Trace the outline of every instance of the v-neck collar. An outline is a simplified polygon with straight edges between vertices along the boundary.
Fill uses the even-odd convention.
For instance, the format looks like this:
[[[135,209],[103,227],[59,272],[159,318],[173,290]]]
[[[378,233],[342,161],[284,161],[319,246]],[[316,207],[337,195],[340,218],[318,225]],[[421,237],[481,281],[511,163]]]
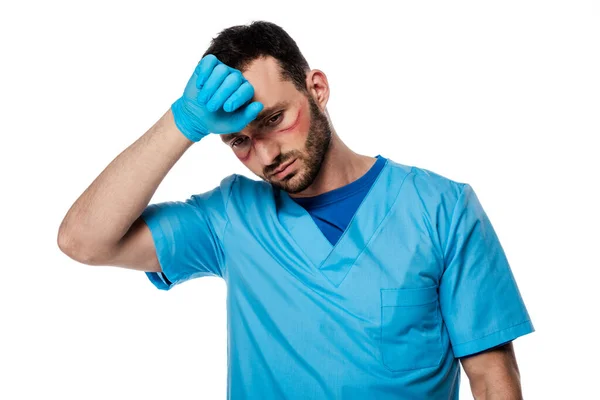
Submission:
[[[401,170],[403,176],[407,175],[403,169],[392,168],[392,161],[388,159],[370,189],[356,211],[348,226],[336,244],[332,245],[317,226],[308,212],[291,198],[288,193],[280,189],[276,190],[279,195],[278,217],[280,222],[312,263],[334,286],[338,287],[352,267],[355,261],[362,252],[392,207],[400,190],[404,178],[394,171]]]

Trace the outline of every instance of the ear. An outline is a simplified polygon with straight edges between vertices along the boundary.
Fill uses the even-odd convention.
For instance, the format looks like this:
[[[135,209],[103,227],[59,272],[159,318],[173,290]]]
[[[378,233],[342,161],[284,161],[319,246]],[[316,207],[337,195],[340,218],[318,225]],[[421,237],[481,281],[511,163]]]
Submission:
[[[307,74],[306,81],[306,85],[308,92],[314,99],[321,109],[324,112],[329,96],[329,86],[327,78],[324,72],[317,69],[313,69]]]

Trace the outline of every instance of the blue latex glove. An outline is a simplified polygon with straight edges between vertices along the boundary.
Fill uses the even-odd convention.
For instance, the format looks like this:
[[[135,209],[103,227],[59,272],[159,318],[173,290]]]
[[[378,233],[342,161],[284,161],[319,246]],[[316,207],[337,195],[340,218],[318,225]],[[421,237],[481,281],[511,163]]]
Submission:
[[[214,55],[210,54],[202,58],[187,84],[182,96],[172,104],[171,108],[176,126],[190,141],[197,142],[210,133],[223,134],[241,131],[246,125],[256,118],[258,114],[263,108],[263,104],[259,102],[248,103],[254,95],[254,88],[243,76],[241,72],[226,65],[219,61]]]

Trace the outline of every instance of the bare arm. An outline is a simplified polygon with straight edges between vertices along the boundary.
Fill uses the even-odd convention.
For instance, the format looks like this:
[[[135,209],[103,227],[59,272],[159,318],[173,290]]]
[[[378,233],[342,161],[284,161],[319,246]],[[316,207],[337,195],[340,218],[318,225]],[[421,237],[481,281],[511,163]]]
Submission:
[[[461,358],[461,363],[469,379],[470,385],[473,395],[476,400],[493,400],[497,399],[508,400],[521,400],[522,396],[519,371],[512,342],[500,346],[471,356]]]
[[[115,158],[84,192],[71,207],[60,226],[57,241],[61,250],[75,260],[92,265],[111,265],[151,272],[161,272],[151,231],[141,216],[157,188],[172,167],[192,144],[212,132],[217,134],[238,132],[256,118],[263,108],[262,102],[252,101],[254,89],[239,70],[232,69],[219,61],[214,55],[208,54],[199,62],[187,84],[183,94],[157,122],[142,136]],[[220,86],[204,85],[205,82],[221,82]]]
[[[60,225],[57,241],[61,250],[72,258],[83,263],[95,265],[117,265],[142,270],[159,272],[160,268],[149,229],[139,217],[147,205],[159,185],[172,167],[193,143],[178,130],[174,122],[172,113],[170,108],[149,130],[114,159],[73,204]]]

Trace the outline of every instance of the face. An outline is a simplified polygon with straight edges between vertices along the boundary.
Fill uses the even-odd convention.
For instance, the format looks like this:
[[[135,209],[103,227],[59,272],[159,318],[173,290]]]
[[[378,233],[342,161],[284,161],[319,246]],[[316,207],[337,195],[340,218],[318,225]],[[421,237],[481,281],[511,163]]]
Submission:
[[[272,57],[255,60],[243,73],[244,77],[254,86],[255,93],[253,100],[262,102],[265,108],[255,120],[240,132],[228,135],[221,135],[221,139],[231,148],[238,159],[258,177],[289,193],[300,193],[311,185],[317,176],[331,140],[331,130],[327,117],[318,105],[324,106],[327,97],[322,96],[320,105],[311,93],[319,93],[313,89],[309,94],[298,91],[292,82],[282,80],[277,63]],[[287,166],[286,170],[275,173]]]

